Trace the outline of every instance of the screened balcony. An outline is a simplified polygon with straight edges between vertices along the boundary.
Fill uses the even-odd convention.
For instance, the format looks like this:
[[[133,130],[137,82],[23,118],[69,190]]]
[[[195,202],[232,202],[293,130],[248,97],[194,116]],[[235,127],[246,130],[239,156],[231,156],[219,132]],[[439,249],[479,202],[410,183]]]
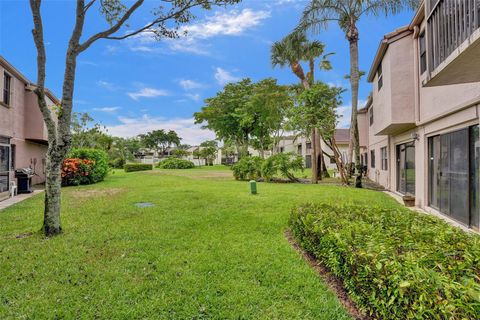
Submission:
[[[428,75],[424,83],[427,86],[434,86],[474,82],[480,81],[480,0],[426,0],[427,33]]]

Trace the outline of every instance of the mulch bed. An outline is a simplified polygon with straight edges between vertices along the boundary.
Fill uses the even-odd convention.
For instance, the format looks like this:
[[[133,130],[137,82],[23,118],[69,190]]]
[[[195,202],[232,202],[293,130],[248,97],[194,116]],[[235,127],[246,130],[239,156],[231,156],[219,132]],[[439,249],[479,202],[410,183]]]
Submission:
[[[334,292],[343,306],[352,317],[359,320],[368,320],[373,319],[361,312],[354,302],[350,298],[346,290],[345,289],[341,280],[330,272],[329,269],[319,262],[310,254],[304,251],[298,244],[289,230],[285,231],[285,236],[289,242],[296,251],[302,255],[302,256],[313,269],[319,274],[322,279],[332,292]]]

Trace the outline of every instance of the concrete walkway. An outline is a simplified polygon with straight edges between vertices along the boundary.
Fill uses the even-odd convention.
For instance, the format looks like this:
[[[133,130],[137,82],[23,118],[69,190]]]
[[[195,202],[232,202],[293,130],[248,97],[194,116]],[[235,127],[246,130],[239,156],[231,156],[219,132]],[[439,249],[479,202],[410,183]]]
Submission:
[[[9,207],[13,205],[40,193],[44,192],[44,188],[35,186],[33,189],[34,192],[27,194],[20,194],[11,198],[9,198],[3,201],[0,201],[0,211]]]

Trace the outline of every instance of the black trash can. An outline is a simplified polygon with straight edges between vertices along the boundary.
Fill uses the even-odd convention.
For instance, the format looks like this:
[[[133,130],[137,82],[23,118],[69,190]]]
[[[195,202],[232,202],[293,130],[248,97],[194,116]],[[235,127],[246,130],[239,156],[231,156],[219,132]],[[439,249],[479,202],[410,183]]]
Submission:
[[[17,182],[18,194],[27,193],[32,193],[33,191],[31,187],[32,182],[32,178],[34,174],[32,169],[30,168],[21,168],[15,170],[15,178],[17,178]]]

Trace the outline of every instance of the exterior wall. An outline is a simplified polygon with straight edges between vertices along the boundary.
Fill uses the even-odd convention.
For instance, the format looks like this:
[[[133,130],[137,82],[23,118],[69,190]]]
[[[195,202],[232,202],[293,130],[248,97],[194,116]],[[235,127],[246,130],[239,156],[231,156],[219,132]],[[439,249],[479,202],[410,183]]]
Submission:
[[[413,34],[421,34],[426,22],[420,22],[416,31],[407,37],[391,42],[384,53],[382,65],[383,73],[383,88],[379,92],[377,87],[378,75],[374,76],[372,100],[364,111],[359,113],[359,123],[360,137],[366,137],[369,163],[367,173],[368,178],[382,185],[390,191],[397,193],[397,146],[404,143],[413,142],[415,146],[415,205],[427,211],[446,217],[429,206],[429,150],[428,141],[429,137],[444,134],[472,126],[480,123],[480,83],[461,84],[435,87],[427,87],[423,86],[427,71],[420,76],[418,41]],[[413,122],[412,126],[397,126],[393,132],[382,135],[382,130],[387,124],[392,123],[402,123]],[[381,170],[381,147],[387,147],[388,157],[388,170]],[[370,150],[375,150],[375,169],[371,165]],[[369,112],[373,108],[374,120],[373,125],[369,126]],[[412,70],[404,66],[413,65]]]
[[[35,175],[32,179],[33,185],[45,182],[45,162],[47,147],[47,131],[40,111],[36,100],[36,96],[33,92],[26,89],[29,82],[8,64],[3,64],[3,57],[0,62],[0,88],[2,88],[2,94],[0,98],[0,136],[10,137],[11,151],[16,151],[11,156],[14,161],[11,165],[15,169],[25,167],[30,167],[35,170]],[[11,86],[10,103],[7,107],[3,102],[4,71],[11,75]],[[10,170],[10,181],[16,181],[14,174],[14,170]],[[47,104],[50,106],[55,105],[53,101],[47,97]]]

